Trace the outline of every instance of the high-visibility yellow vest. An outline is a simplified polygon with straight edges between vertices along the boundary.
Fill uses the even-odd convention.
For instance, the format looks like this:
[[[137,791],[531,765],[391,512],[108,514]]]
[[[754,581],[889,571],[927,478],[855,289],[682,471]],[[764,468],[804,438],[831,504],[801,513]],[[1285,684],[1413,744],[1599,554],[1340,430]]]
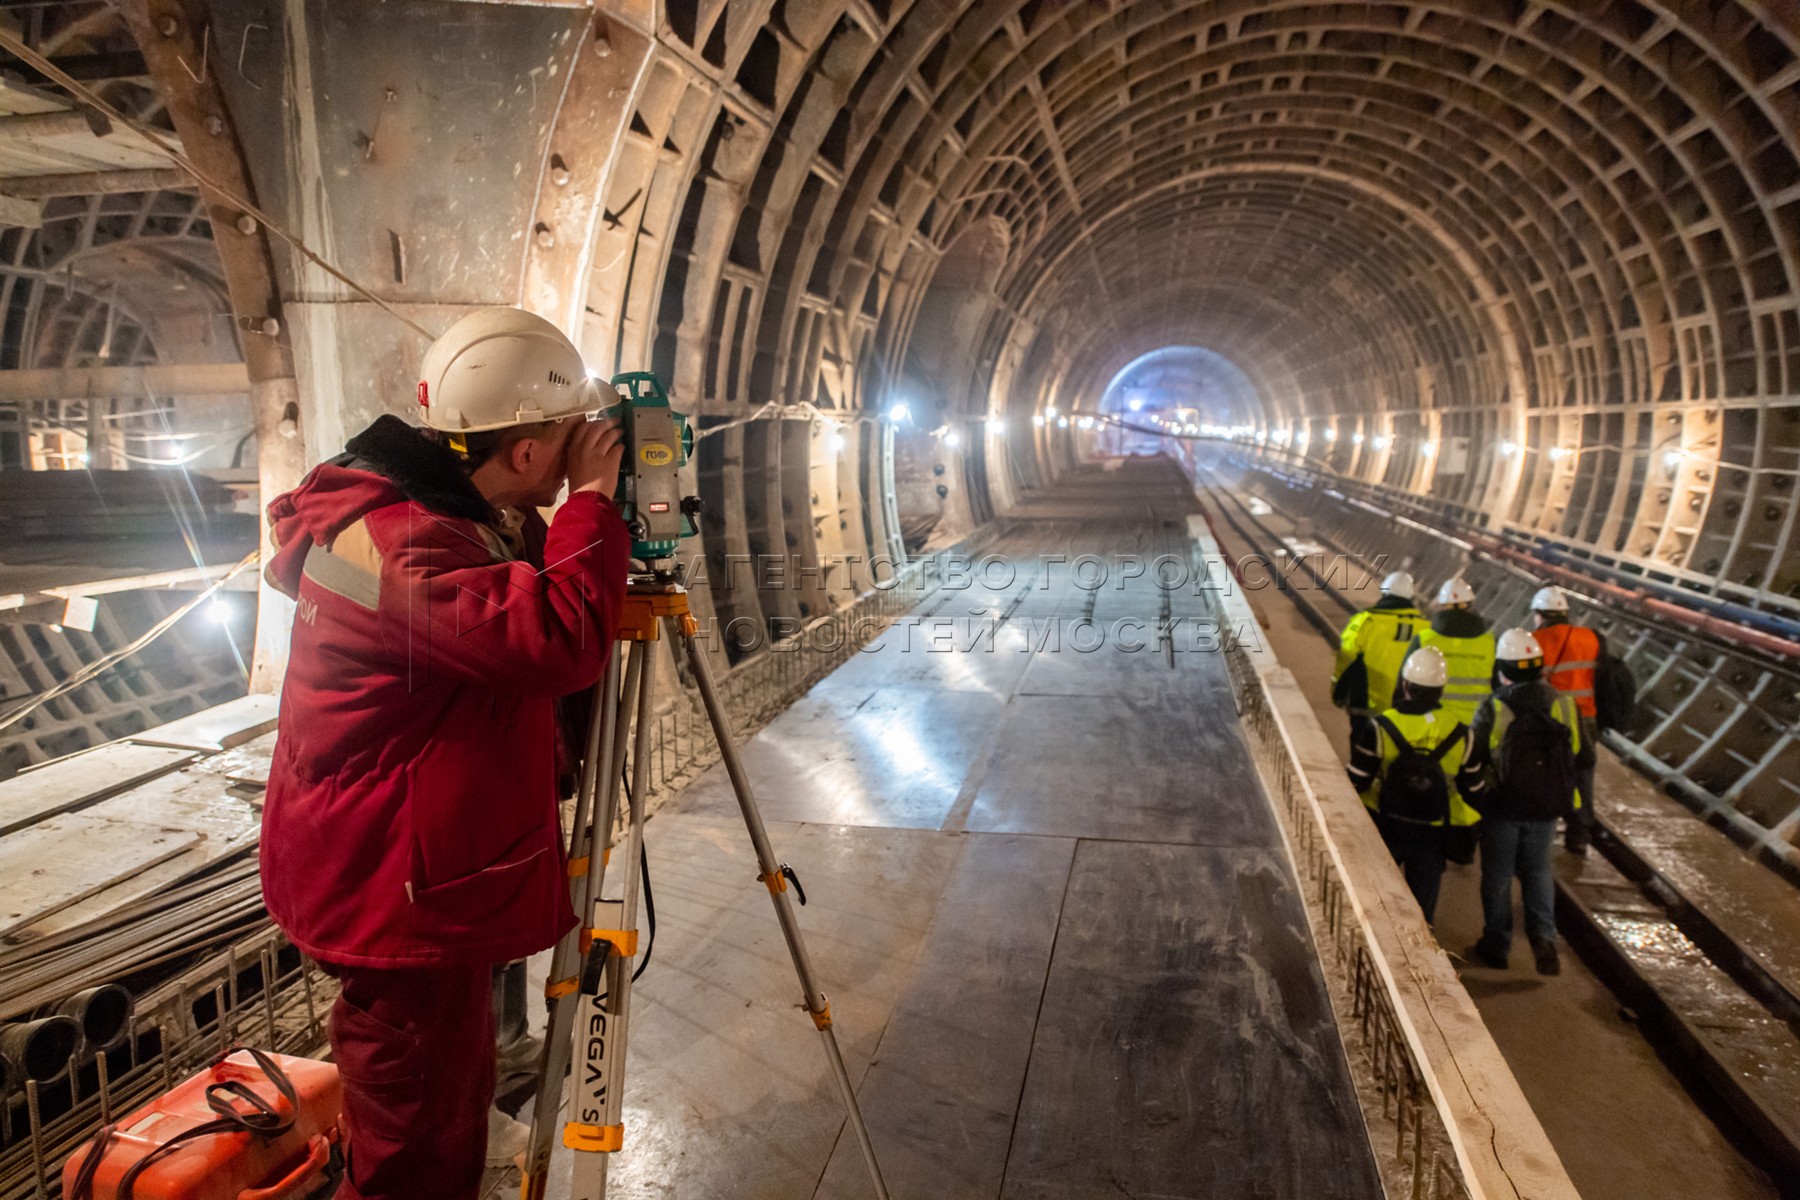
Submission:
[[[1575,699],[1569,694],[1558,692],[1548,711],[1551,717],[1570,731],[1571,751],[1578,756],[1582,748],[1579,712]],[[1505,703],[1496,699],[1494,706],[1494,718],[1489,731],[1489,763],[1499,763],[1505,735],[1515,717],[1513,710]],[[1578,787],[1573,797],[1573,807],[1580,810],[1586,801]]]
[[[1450,822],[1452,826],[1470,826],[1479,822],[1480,814],[1463,802],[1456,786],[1457,774],[1465,756],[1467,725],[1441,707],[1427,713],[1404,713],[1391,708],[1382,713],[1414,750],[1428,754],[1454,733],[1458,743],[1455,748],[1448,750],[1441,762],[1448,786]],[[1380,787],[1390,764],[1398,758],[1400,751],[1386,729],[1376,726],[1380,742],[1381,768],[1361,796],[1366,807],[1378,812]]]
[[[1424,620],[1416,607],[1367,608],[1353,615],[1341,634],[1332,680],[1334,691],[1340,677],[1360,658],[1367,676],[1367,695],[1360,704],[1353,697],[1348,706],[1352,716],[1365,716],[1381,713],[1391,706],[1400,671],[1414,637],[1424,626]]]
[[[1495,638],[1491,630],[1472,637],[1448,637],[1428,627],[1421,630],[1417,639],[1421,647],[1436,647],[1446,658],[1448,677],[1440,707],[1458,721],[1470,724],[1481,703],[1492,693],[1491,683],[1495,660]]]

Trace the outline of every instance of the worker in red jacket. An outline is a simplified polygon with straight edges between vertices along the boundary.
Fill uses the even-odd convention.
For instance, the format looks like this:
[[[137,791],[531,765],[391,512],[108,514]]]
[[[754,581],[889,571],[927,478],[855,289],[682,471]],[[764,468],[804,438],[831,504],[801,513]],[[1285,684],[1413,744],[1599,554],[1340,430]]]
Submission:
[[[425,428],[384,415],[269,508],[275,550],[266,576],[297,604],[260,846],[266,907],[293,943],[342,983],[328,1031],[343,1082],[349,1170],[339,1200],[473,1200],[480,1186],[495,1067],[490,971],[545,948],[573,925],[558,816],[558,698],[593,686],[612,647],[629,564],[630,537],[612,501],[621,458],[620,431],[583,417],[614,397],[593,387],[576,347],[550,323],[518,309],[483,309],[458,321],[425,354],[418,394]],[[566,480],[571,493],[547,527],[536,509],[554,503]]]

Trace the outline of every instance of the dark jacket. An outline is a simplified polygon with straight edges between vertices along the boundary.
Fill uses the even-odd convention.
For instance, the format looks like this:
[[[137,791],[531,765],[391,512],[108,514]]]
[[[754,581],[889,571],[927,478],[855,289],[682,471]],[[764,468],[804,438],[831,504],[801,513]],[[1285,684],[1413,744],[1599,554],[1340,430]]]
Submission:
[[[592,687],[613,644],[632,542],[612,502],[591,492],[572,496],[547,528],[533,510],[507,522],[488,505],[451,454],[390,415],[350,442],[347,455],[321,466],[268,507],[275,548],[266,577],[297,604],[261,841],[263,889],[269,913],[300,949],[319,959],[363,967],[509,961],[543,949],[574,924],[558,823],[556,697]]]
[[[1597,752],[1592,738],[1583,736],[1574,701],[1540,679],[1506,685],[1481,704],[1471,725],[1470,743],[1456,782],[1462,799],[1486,818],[1517,821],[1552,821],[1568,815],[1568,809],[1546,810],[1520,782],[1499,778],[1497,767],[1501,749],[1517,715],[1529,712],[1546,712],[1569,730],[1577,771],[1594,766]],[[1576,807],[1581,803],[1578,793],[1572,801]]]

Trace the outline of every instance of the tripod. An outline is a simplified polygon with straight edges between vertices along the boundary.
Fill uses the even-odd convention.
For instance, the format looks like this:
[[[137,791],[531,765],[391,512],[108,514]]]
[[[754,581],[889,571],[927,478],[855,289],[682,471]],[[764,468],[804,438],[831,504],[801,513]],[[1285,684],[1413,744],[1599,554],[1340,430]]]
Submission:
[[[617,638],[631,649],[621,682],[620,654],[611,654],[595,696],[570,836],[568,858],[571,896],[581,923],[556,945],[545,993],[550,1008],[521,1190],[522,1200],[544,1200],[552,1151],[551,1134],[566,1089],[569,1113],[563,1125],[562,1143],[576,1152],[571,1200],[601,1200],[605,1195],[609,1155],[623,1146],[623,1091],[633,967],[636,961],[649,729],[654,721],[654,646],[664,625],[680,641],[731,781],[758,862],[759,874],[771,897],[811,1017],[821,1038],[878,1200],[889,1196],[833,1030],[829,1004],[818,986],[789,895],[789,884],[805,904],[794,871],[776,859],[717,693],[680,577],[662,572],[633,577],[628,587]],[[600,897],[616,818],[627,734],[632,737],[622,895],[615,900]]]

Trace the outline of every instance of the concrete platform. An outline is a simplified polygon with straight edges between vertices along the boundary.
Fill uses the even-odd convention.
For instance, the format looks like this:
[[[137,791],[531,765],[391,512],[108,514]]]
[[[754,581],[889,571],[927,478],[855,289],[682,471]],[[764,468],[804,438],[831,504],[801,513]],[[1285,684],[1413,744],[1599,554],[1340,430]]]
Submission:
[[[1181,517],[1192,505],[1180,478],[1158,464],[1131,481],[1088,479],[1050,498],[995,547],[1020,567],[1015,583],[977,598],[1000,622],[987,650],[934,652],[919,626],[897,626],[749,742],[746,757],[779,854],[799,871],[810,901],[800,915],[894,1196],[919,1198],[1372,1197],[1381,1189],[1293,877],[1244,745],[1218,654],[1153,652],[1046,646],[1022,634],[1027,610],[1073,624],[1104,602],[1157,616],[1157,596],[1084,592],[1067,570],[1040,555],[1187,553]],[[867,1196],[869,1188],[796,985],[723,773],[716,770],[657,814],[646,829],[659,922],[653,960],[635,994],[625,1149],[613,1164],[611,1196],[736,1200]],[[953,597],[923,622],[968,620]]]

